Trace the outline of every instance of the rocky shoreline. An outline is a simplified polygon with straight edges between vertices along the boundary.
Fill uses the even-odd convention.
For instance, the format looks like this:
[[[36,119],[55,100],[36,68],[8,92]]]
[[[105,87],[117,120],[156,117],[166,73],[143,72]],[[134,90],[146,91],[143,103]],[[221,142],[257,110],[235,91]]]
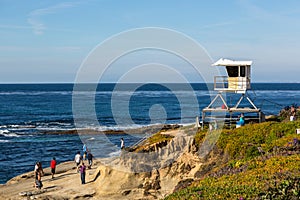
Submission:
[[[57,166],[57,174],[55,179],[51,179],[49,168],[45,170],[45,175],[42,179],[45,187],[41,190],[33,189],[33,172],[25,173],[10,180],[5,184],[0,186],[0,199],[36,199],[49,200],[72,199],[131,199],[163,199],[171,194],[171,199],[175,199],[184,193],[188,197],[207,195],[214,198],[214,185],[208,185],[212,182],[201,182],[202,179],[217,181],[219,177],[227,178],[225,182],[217,182],[223,184],[220,190],[226,189],[232,193],[234,188],[240,186],[236,182],[237,177],[242,177],[246,172],[251,184],[247,187],[257,187],[258,191],[267,189],[262,186],[256,186],[252,183],[260,183],[257,174],[265,176],[264,185],[279,172],[284,165],[286,171],[296,176],[299,172],[299,155],[300,135],[295,133],[295,128],[299,127],[299,121],[291,122],[267,122],[259,124],[250,124],[241,128],[224,130],[218,145],[214,146],[208,154],[199,154],[200,150],[206,150],[202,144],[211,141],[215,131],[205,140],[208,132],[200,131],[193,126],[168,129],[157,134],[162,140],[148,140],[141,145],[143,149],[135,148],[130,151],[124,151],[117,157],[95,160],[94,166],[87,173],[86,180],[87,184],[81,185],[79,175],[76,171],[74,162],[66,162]],[[245,191],[234,191],[250,197],[254,197],[256,189]],[[204,189],[198,187],[200,182],[205,185]],[[278,166],[278,159],[286,164]],[[225,187],[228,182],[233,186]],[[181,193],[183,188],[193,188],[185,190]],[[243,184],[248,184],[241,179]],[[257,170],[253,176],[253,170]],[[285,181],[282,177],[279,181]],[[211,192],[206,188],[212,188]],[[233,179],[228,180],[228,176]]]
[[[87,134],[108,134],[106,135],[113,134],[141,134],[154,133],[160,131],[164,131],[177,129],[181,127],[182,127],[182,125],[174,124],[164,124],[160,125],[155,125],[147,126],[139,128],[134,128],[122,130],[110,129],[106,130],[86,129],[82,129],[62,130],[58,130],[44,131],[41,133],[46,134],[59,134],[64,135]]]
[[[181,130],[177,128],[168,126],[163,133],[175,137],[168,143],[164,144],[164,148],[159,142],[152,155],[160,161],[154,165],[150,165],[149,157],[138,154],[129,154],[132,152],[125,152],[118,157],[96,160],[91,170],[87,170],[86,185],[81,185],[80,180],[80,176],[76,171],[75,162],[68,162],[62,163],[57,166],[57,173],[55,178],[51,180],[50,169],[48,168],[44,169],[45,174],[42,178],[44,186],[42,190],[38,190],[33,187],[34,176],[32,171],[13,178],[5,184],[0,186],[0,199],[88,199],[160,199],[173,192],[179,183],[194,176],[194,175],[201,165],[199,158],[192,153],[192,149],[193,137],[187,135]],[[174,155],[173,153],[176,148],[180,154]],[[136,155],[141,155],[138,163]],[[174,157],[175,159],[170,162]]]

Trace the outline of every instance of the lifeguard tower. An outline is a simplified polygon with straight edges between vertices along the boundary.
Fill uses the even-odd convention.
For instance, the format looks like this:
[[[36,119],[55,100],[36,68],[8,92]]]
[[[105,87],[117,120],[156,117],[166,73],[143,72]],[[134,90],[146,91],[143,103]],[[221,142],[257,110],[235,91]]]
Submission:
[[[259,122],[261,123],[263,115],[260,109],[256,107],[252,100],[247,96],[247,90],[251,89],[251,69],[252,61],[236,61],[222,58],[215,63],[211,66],[221,66],[225,67],[227,72],[227,76],[214,76],[214,90],[219,92],[216,96],[207,107],[202,110],[202,125],[205,123],[206,113],[210,112],[211,113],[222,112],[230,115],[230,125],[232,120],[232,113],[242,113],[240,114],[248,113],[257,113]],[[240,95],[240,97],[237,101],[237,102],[230,105],[226,102],[223,93],[231,93],[235,95]],[[240,104],[244,100],[248,104],[246,108],[245,104],[244,102],[244,107]],[[217,100],[220,103],[217,106]]]

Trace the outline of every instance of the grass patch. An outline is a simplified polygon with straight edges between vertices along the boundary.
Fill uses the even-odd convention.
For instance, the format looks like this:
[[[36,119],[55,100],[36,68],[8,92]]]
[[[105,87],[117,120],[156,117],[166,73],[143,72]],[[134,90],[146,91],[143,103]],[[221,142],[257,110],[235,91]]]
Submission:
[[[300,169],[300,159],[298,155],[293,155],[288,157],[280,156],[273,157],[265,162],[263,161],[253,160],[246,164],[253,165],[251,169],[241,173],[230,175],[225,175],[218,178],[212,177],[207,177],[198,182],[194,182],[192,186],[170,195],[166,198],[167,200],[184,199],[241,199],[239,198],[248,199],[253,199],[257,197],[272,196],[271,192],[273,191],[280,192],[281,188],[280,184],[288,181],[290,188],[291,197],[299,195],[299,185],[296,184],[300,177],[299,167]]]
[[[220,162],[198,180],[193,182],[191,186],[176,192],[165,198],[169,200],[178,199],[300,199],[299,185],[300,181],[300,164],[299,145],[300,135],[295,134],[295,130],[300,127],[300,121],[292,122],[268,122],[264,123],[247,125],[237,129],[227,129],[223,130],[216,144],[216,149],[224,155],[228,155],[229,159],[223,162]],[[199,147],[204,140],[207,134],[207,130],[197,132],[195,136],[195,144]],[[212,155],[216,157],[221,155]]]

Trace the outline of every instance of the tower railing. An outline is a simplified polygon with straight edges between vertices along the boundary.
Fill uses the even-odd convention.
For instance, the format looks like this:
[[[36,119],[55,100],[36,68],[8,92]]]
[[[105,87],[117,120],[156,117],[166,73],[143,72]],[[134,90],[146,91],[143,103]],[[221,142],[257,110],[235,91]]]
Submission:
[[[248,89],[250,89],[250,79],[247,77],[237,77],[219,76],[215,76],[214,79],[214,90],[219,91],[229,91],[244,92]]]

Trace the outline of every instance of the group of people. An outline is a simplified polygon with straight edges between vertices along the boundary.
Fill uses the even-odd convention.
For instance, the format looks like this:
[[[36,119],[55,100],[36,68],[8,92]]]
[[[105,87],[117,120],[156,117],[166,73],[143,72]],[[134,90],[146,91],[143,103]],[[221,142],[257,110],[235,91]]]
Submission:
[[[80,172],[81,178],[81,183],[84,184],[85,184],[85,180],[86,170],[88,168],[90,169],[93,163],[93,159],[94,157],[92,153],[88,149],[85,143],[83,146],[83,156],[81,156],[80,151],[77,152],[74,159],[75,162],[77,167],[77,172]],[[88,159],[88,166],[85,165],[84,160]]]
[[[34,170],[34,175],[35,179],[34,186],[35,187],[38,189],[41,189],[43,187],[42,180],[42,176],[44,175],[43,166],[42,168],[42,164],[39,160],[38,162],[36,162]],[[53,180],[54,176],[56,167],[56,160],[54,156],[50,163],[51,172],[52,178]]]
[[[86,145],[87,144],[83,144],[83,156],[81,156],[80,151],[77,152],[74,159],[75,162],[77,167],[77,172],[80,172],[81,182],[83,184],[85,184],[86,168],[91,169],[91,167],[93,163],[93,159],[94,157],[90,150],[89,151]],[[125,143],[123,138],[121,138],[120,143],[121,141],[120,148],[121,146],[121,150],[125,149]],[[88,159],[88,166],[85,165],[84,160]]]
[[[85,164],[83,160],[89,159],[88,160],[88,168],[91,168],[93,161],[94,156],[92,154],[87,148],[85,144],[83,146],[83,155],[82,157],[80,153],[79,150],[75,156],[75,162],[77,166],[77,171],[80,172],[81,176],[81,183],[84,184],[85,184],[85,178],[86,168]],[[34,182],[34,187],[40,189],[43,187],[42,178],[43,174],[44,176],[43,166],[42,168],[42,163],[38,161],[35,165],[34,172],[35,181]],[[55,157],[54,156],[50,163],[50,166],[52,178],[53,179],[55,174],[57,162]]]
[[[81,182],[83,184],[85,184],[85,177],[87,168],[90,169],[93,163],[93,159],[94,157],[92,153],[88,149],[86,145],[87,144],[83,144],[83,149],[82,147],[83,153],[82,157],[79,150],[78,152],[77,152],[74,159],[77,168],[77,172],[80,172]],[[41,177],[45,174],[44,173],[41,162],[36,162],[35,168],[34,171],[35,179],[34,186],[39,189],[43,188],[42,179]],[[55,174],[57,162],[55,157],[54,156],[50,163],[51,172],[52,178],[53,179]],[[122,137],[120,142],[121,142],[120,146],[122,150],[125,148],[125,143],[123,138]],[[88,166],[85,165],[84,160],[88,160]]]
[[[75,159],[74,160],[77,166],[78,167],[83,160],[88,160],[88,168],[92,168],[91,167],[93,163],[93,159],[94,157],[92,153],[90,153],[92,152],[88,150],[86,144],[84,144],[83,147],[83,156],[81,156],[80,151],[77,152],[75,156]]]

